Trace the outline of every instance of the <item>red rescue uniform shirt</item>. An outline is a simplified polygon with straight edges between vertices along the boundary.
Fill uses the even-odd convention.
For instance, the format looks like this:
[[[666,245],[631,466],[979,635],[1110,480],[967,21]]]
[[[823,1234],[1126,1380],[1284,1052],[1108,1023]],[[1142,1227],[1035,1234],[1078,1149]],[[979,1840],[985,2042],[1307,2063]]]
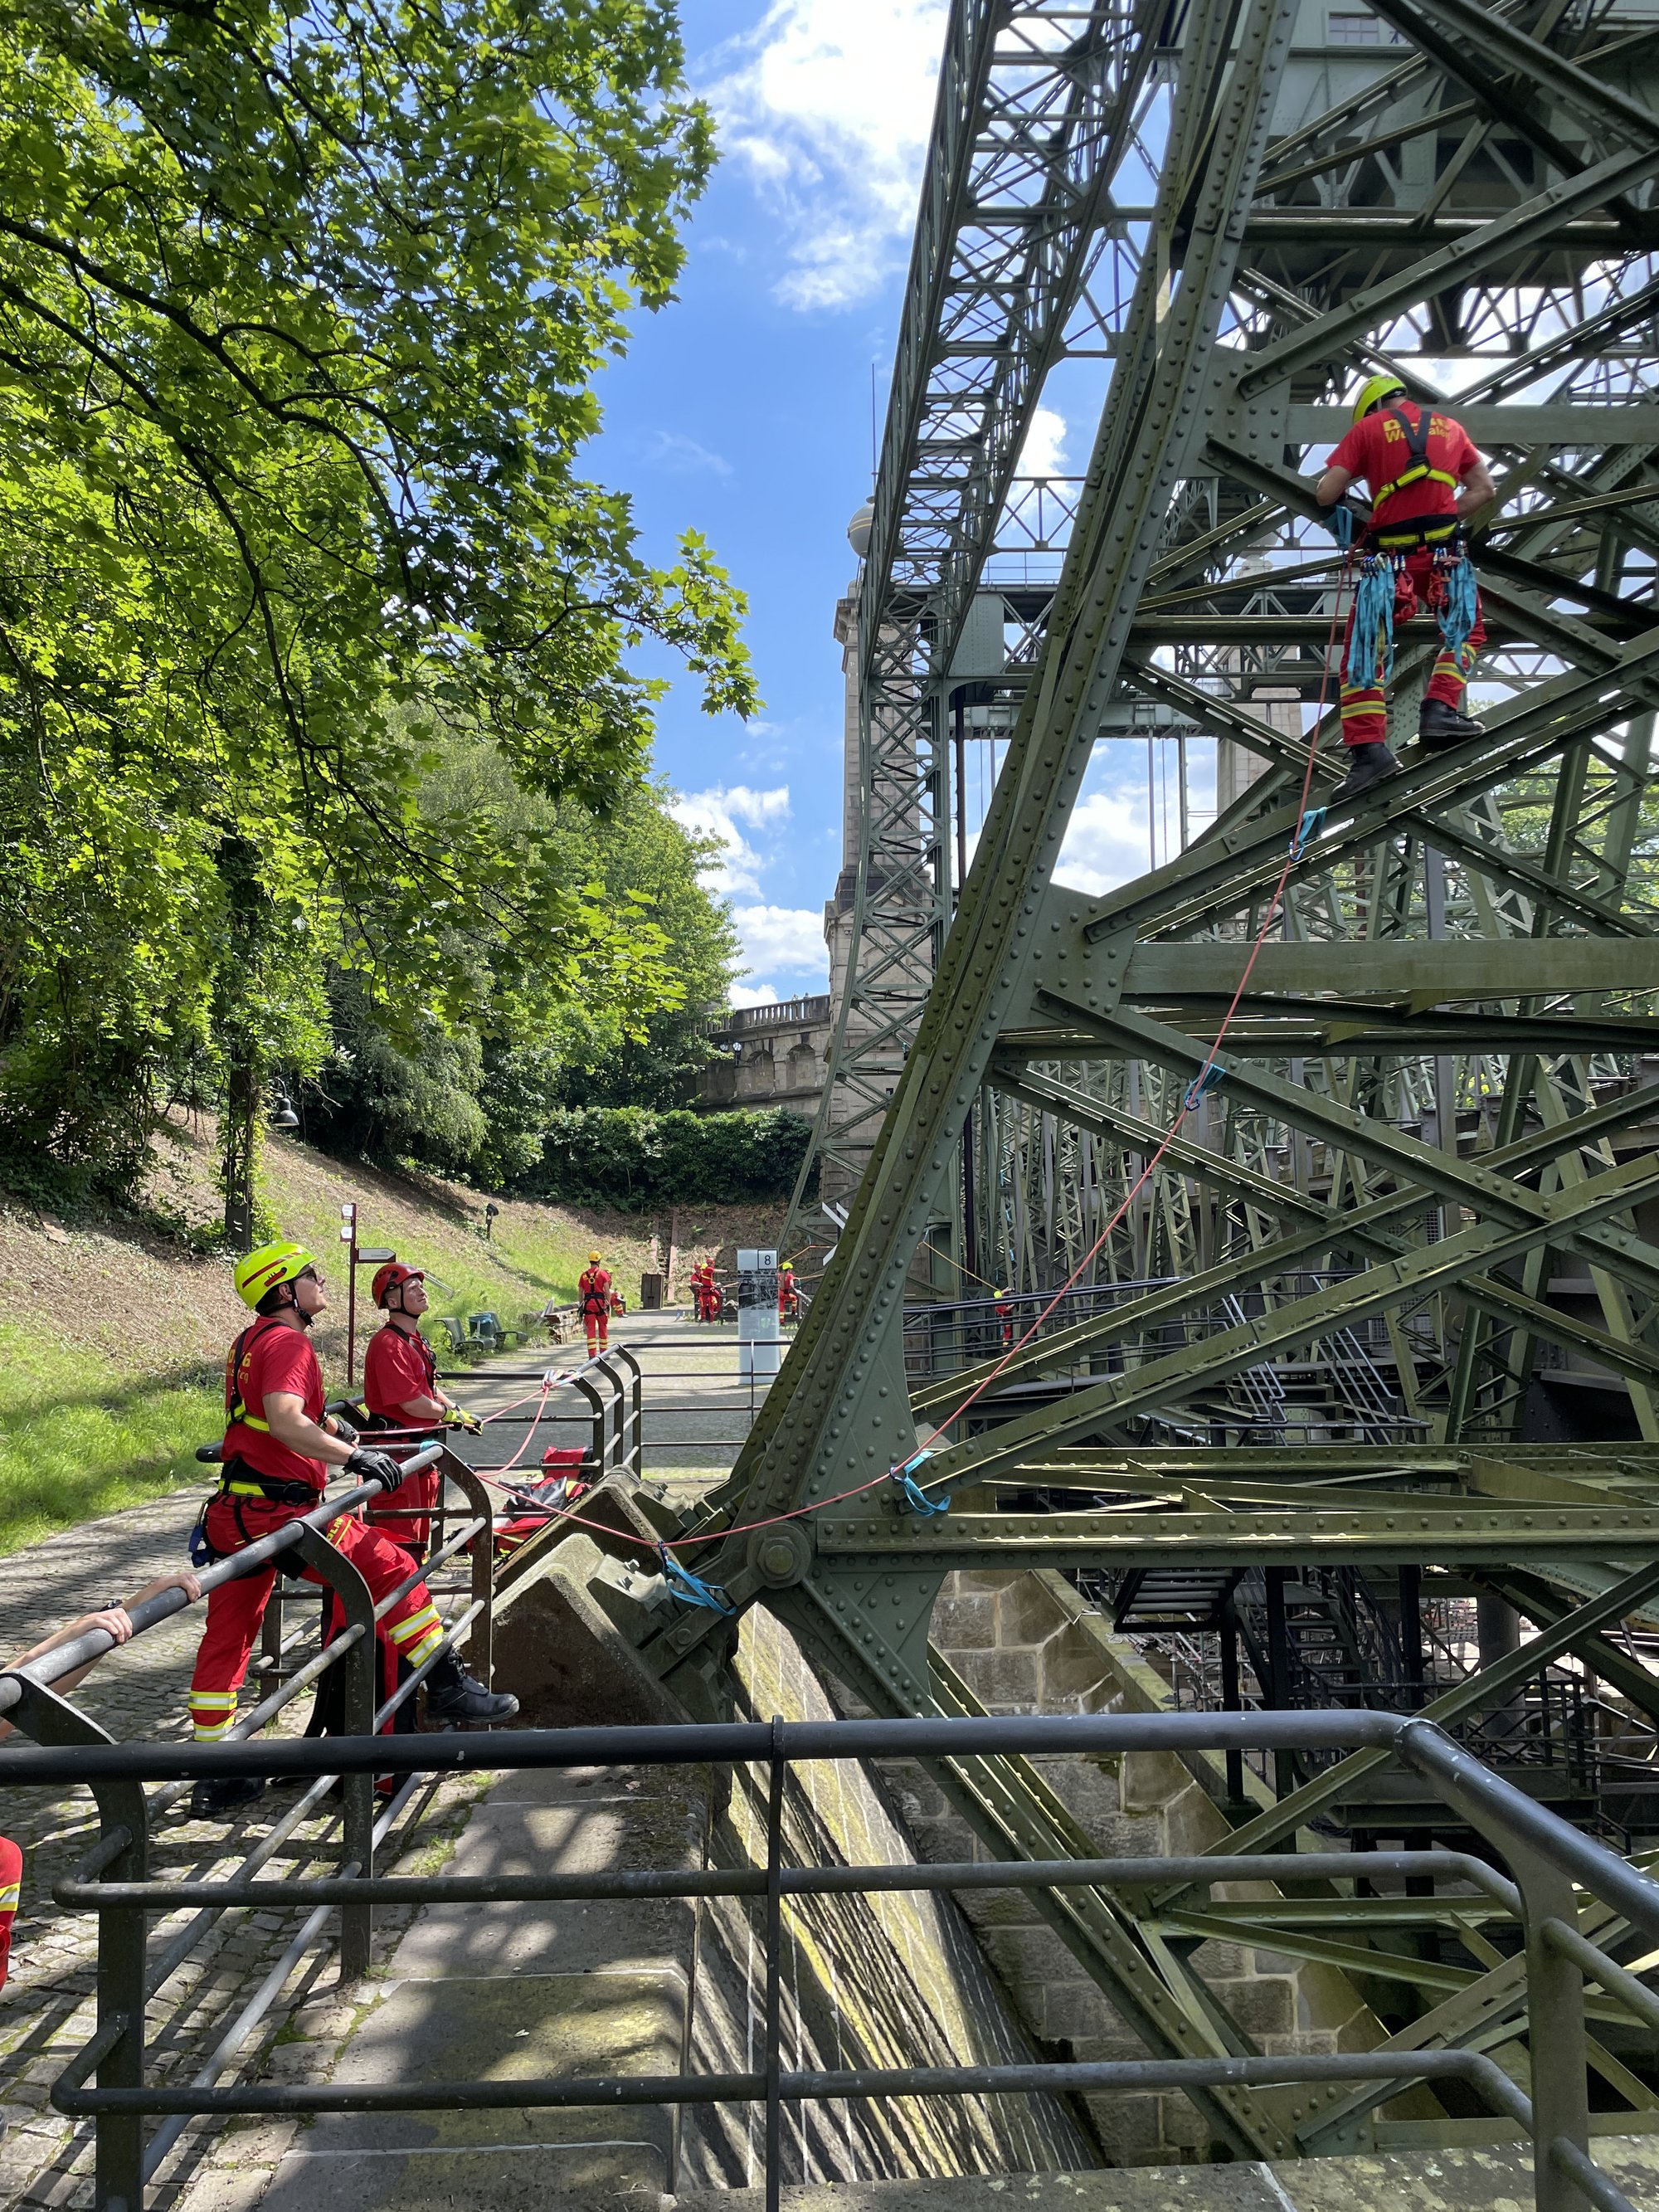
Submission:
[[[369,1413],[398,1425],[407,1425],[413,1418],[404,1411],[406,1401],[435,1397],[436,1354],[421,1334],[406,1333],[389,1320],[370,1338],[364,1356],[364,1402]]]
[[[272,1319],[258,1320],[237,1341],[227,1360],[226,1402],[228,1415],[239,1398],[246,1413],[264,1421],[265,1394],[287,1392],[300,1397],[305,1414],[320,1424],[326,1402],[322,1377],[313,1349],[305,1335]],[[223,1444],[224,1459],[239,1458],[256,1473],[279,1480],[307,1482],[321,1492],[327,1479],[323,1462],[297,1453],[264,1430],[236,1419],[228,1422]]]
[[[589,1267],[580,1279],[579,1293],[583,1316],[609,1314],[612,1278],[609,1271],[601,1266]]]
[[[1416,428],[1424,411],[1415,403],[1401,399],[1367,416],[1351,428],[1331,455],[1331,464],[1365,483],[1373,504],[1373,528],[1395,528],[1410,520],[1455,513],[1457,485],[1481,458],[1462,426],[1445,412],[1433,410],[1424,458],[1429,467],[1456,480],[1449,485],[1426,476],[1390,495],[1382,489],[1413,463],[1404,430],[1393,416],[1395,410]]]

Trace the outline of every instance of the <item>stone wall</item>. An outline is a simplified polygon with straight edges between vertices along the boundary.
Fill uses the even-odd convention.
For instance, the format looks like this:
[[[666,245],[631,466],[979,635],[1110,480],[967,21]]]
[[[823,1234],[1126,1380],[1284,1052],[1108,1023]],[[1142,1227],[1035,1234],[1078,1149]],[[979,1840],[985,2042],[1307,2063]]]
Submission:
[[[787,1899],[783,1917],[783,2063],[787,2068],[822,2069],[1028,2063],[1034,2054],[958,1908],[948,1896],[908,1893]],[[1063,2103],[1048,2097],[849,2100],[788,2109],[784,2118],[784,2176],[790,2183],[1065,2171],[1093,2163],[1092,2148]],[[764,1971],[757,1903],[710,1899],[702,1919],[690,2041],[696,2071],[758,2066]],[[784,1802],[785,1860],[800,1863],[903,1864],[916,1854],[879,1778],[852,1762],[806,1766],[791,1777]],[[836,1709],[785,1627],[759,1607],[744,1619],[734,1668],[750,1711],[757,1718],[832,1719]],[[685,2185],[741,2186],[759,2178],[758,2112],[690,2115],[682,2153]],[[714,1825],[710,1857],[716,1865],[763,1866],[766,1856],[763,1777],[741,1769]]]
[[[948,1579],[933,1613],[932,1642],[981,1703],[993,1713],[1150,1710],[1159,1704],[1158,1679],[1057,1574],[1024,1571],[964,1573]],[[962,1903],[1025,2029],[1053,2055],[1085,2062],[1144,2057],[1146,2049],[1031,1904],[1015,1893],[965,1893]],[[1230,1826],[1215,1801],[1224,1784],[1219,1767],[1200,1777],[1169,1754],[1133,1754],[1119,1759],[1040,1758],[1033,1762],[1103,1856],[1195,1853],[1225,1838]],[[1196,1966],[1238,2023],[1266,2054],[1371,2048],[1384,2031],[1339,1972],[1246,1947],[1209,1942],[1193,1954]],[[1086,2100],[1101,2148],[1111,2163],[1150,2164],[1210,2157],[1206,2128],[1195,2108],[1182,2096],[1109,2096]],[[935,1783],[910,1766],[895,1777],[905,1821],[922,1856],[940,1861],[985,1856]],[[1237,1885],[1217,1895],[1252,1894]]]

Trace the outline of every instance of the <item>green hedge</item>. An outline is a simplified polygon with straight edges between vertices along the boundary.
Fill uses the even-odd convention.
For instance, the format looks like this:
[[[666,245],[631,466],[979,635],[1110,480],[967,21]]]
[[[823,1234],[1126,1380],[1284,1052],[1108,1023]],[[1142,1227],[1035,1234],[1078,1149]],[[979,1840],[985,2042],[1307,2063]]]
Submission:
[[[558,1112],[544,1128],[541,1159],[512,1185],[516,1194],[641,1211],[671,1204],[702,1205],[787,1200],[810,1142],[811,1124],[781,1109],[708,1115],[630,1108],[596,1108]]]

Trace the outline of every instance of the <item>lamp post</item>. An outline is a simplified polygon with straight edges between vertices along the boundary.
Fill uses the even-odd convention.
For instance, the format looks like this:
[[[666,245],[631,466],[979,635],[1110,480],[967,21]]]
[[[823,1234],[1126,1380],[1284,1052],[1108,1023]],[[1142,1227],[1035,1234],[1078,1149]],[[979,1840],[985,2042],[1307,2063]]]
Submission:
[[[360,1247],[357,1242],[358,1207],[355,1200],[342,1203],[339,1240],[347,1246],[348,1325],[348,1348],[345,1381],[349,1390],[355,1375],[356,1270],[361,1266],[378,1267],[396,1259],[396,1252],[389,1248]]]

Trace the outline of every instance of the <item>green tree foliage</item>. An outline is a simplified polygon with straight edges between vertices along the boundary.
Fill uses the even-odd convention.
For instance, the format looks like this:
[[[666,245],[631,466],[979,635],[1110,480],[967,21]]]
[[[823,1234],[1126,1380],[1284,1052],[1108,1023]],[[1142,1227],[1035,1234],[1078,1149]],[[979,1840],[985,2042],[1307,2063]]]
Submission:
[[[559,822],[626,805],[647,764],[654,686],[629,670],[629,650],[649,637],[681,652],[715,712],[753,704],[736,594],[695,535],[665,569],[640,556],[626,499],[581,478],[578,453],[598,422],[592,375],[623,344],[629,313],[671,297],[682,221],[711,158],[707,116],[685,95],[674,15],[660,0],[189,0],[139,9],[116,0],[15,0],[0,18],[0,1142],[119,1178],[131,1171],[166,1098],[319,1064],[329,1043],[325,970],[350,977],[399,1051],[543,1024],[578,997],[634,1033],[673,997],[658,945],[614,949],[586,877],[573,878]],[[508,842],[445,788],[444,763],[458,744],[487,751],[519,793],[551,806]],[[225,860],[258,856],[252,897]]]
[[[336,969],[331,979],[333,1049],[300,1101],[307,1134],[337,1152],[383,1159],[406,1157],[504,1188],[535,1165],[549,1116],[576,1098],[672,1105],[686,1097],[704,1056],[706,1012],[724,1002],[738,946],[727,911],[696,880],[714,848],[672,817],[666,786],[643,782],[628,788],[603,818],[576,803],[525,794],[492,744],[456,739],[444,749],[423,787],[422,805],[434,819],[454,814],[483,825],[499,849],[545,850],[556,880],[574,889],[574,920],[563,933],[570,974],[550,993],[545,969],[529,988],[513,926],[453,913],[441,923],[453,940],[447,957],[471,975],[479,1012],[471,1021],[436,1022],[417,1007],[378,1000],[360,977]]]
[[[642,1211],[669,1204],[722,1204],[787,1200],[811,1139],[811,1124],[781,1109],[700,1115],[678,1110],[659,1114],[639,1109],[599,1108],[556,1111],[544,1130],[542,1158],[514,1186],[521,1194]]]

